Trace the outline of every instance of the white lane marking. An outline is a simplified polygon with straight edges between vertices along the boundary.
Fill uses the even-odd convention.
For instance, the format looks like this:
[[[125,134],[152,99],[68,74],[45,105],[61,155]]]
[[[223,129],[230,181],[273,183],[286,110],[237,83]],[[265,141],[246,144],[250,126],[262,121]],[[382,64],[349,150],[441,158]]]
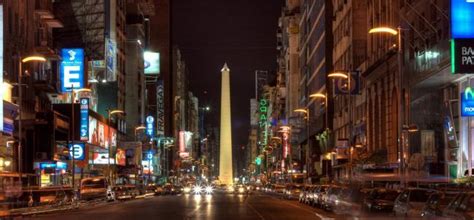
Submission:
[[[266,219],[262,216],[264,215],[262,215],[248,202],[246,202],[246,205],[249,207],[259,216],[261,220],[265,220]]]
[[[298,206],[284,200],[280,200],[270,196],[270,198],[277,200],[278,200],[289,205],[300,209],[312,214],[314,214],[318,217],[322,219],[320,220],[334,220],[334,218],[331,218],[318,213],[313,210],[309,210],[309,209]]]

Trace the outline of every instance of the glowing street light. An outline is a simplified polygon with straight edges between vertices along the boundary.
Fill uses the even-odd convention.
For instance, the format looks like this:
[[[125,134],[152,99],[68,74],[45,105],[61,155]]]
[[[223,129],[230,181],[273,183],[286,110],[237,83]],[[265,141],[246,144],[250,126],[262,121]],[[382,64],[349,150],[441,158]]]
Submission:
[[[46,62],[46,58],[42,56],[30,56],[26,57],[21,60],[23,62],[21,63],[26,63],[31,61]]]
[[[347,79],[349,78],[350,80],[350,77],[348,77],[349,75],[348,73],[338,72],[333,72],[335,73],[330,73],[326,76],[329,78],[340,78]]]
[[[369,34],[380,33],[388,33],[394,35],[396,35],[400,32],[394,29],[395,28],[387,27],[375,27],[377,28],[373,28],[369,30]]]

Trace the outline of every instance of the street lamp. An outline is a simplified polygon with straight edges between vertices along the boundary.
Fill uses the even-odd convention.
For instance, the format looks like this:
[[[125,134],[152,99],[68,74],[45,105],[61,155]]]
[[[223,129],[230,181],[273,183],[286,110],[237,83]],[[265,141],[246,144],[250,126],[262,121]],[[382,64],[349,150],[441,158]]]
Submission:
[[[404,178],[405,170],[404,165],[405,161],[404,154],[404,147],[402,141],[403,123],[404,125],[405,119],[404,110],[403,110],[405,103],[404,99],[403,82],[403,72],[402,74],[403,66],[402,35],[402,28],[398,27],[396,29],[389,27],[381,26],[383,27],[379,27],[373,28],[369,30],[369,34],[381,34],[386,33],[384,34],[398,35],[398,51],[397,55],[398,63],[398,71],[399,75],[398,84],[399,91],[398,110],[399,116],[398,125],[398,138],[397,136],[398,141],[400,160],[400,169],[399,169],[401,176],[400,183],[403,187],[404,183]]]
[[[349,120],[349,134],[348,143],[350,151],[350,163],[349,172],[350,170],[349,179],[351,182],[352,178],[352,167],[353,163],[352,156],[352,137],[353,133],[352,128],[352,95],[351,72],[349,71],[347,72],[336,72],[330,73],[326,76],[329,78],[333,78],[333,79],[337,78],[342,79],[347,79],[348,81],[347,91],[349,96],[348,106]]]
[[[144,130],[147,128],[145,126],[141,125],[136,127],[135,128],[135,134],[134,132],[135,136],[135,141],[137,141],[137,132],[140,130]]]
[[[306,178],[310,177],[309,176],[309,167],[310,169],[309,162],[309,150],[310,150],[309,146],[310,142],[309,137],[310,118],[310,114],[309,108],[299,108],[294,110],[295,113],[300,113],[304,114],[306,122],[306,139],[307,141],[305,158],[306,170]]]
[[[109,180],[112,185],[116,184],[115,183],[112,179],[112,174],[111,170],[110,165],[111,149],[112,145],[110,137],[111,136],[110,134],[111,118],[113,115],[120,114],[124,115],[126,113],[122,110],[114,109],[116,110],[108,110],[108,133],[109,137],[106,138],[110,139],[108,141],[109,146],[108,147],[108,172]],[[115,156],[114,158],[114,165],[115,163]]]
[[[315,93],[308,96],[311,98],[318,99],[322,99],[324,100],[325,108],[325,119],[326,129],[330,128],[329,127],[328,120],[328,98],[326,94],[320,93]]]
[[[22,68],[23,63],[32,62],[34,61],[39,62],[45,62],[46,58],[42,56],[28,56],[24,58],[23,59],[20,55],[19,59],[19,63],[18,82],[18,92],[19,97],[18,106],[19,111],[18,136],[18,150],[17,148],[18,154],[18,171],[21,179],[22,171],[21,163],[22,163],[21,159],[22,151],[21,153],[22,143],[22,94],[22,90],[21,86],[23,86],[22,81]]]

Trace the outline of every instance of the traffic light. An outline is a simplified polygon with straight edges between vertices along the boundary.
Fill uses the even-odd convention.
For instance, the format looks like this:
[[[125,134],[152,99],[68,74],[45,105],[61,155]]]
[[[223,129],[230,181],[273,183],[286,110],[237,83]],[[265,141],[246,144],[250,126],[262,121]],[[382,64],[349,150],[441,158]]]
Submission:
[[[259,165],[257,166],[261,165],[262,161],[263,160],[259,157],[258,156],[255,160],[256,165]]]

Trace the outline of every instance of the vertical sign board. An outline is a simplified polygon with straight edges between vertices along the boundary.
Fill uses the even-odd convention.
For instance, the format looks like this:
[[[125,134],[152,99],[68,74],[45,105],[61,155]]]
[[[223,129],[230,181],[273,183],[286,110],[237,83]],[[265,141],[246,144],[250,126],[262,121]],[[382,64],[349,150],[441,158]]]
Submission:
[[[3,6],[4,5],[0,4],[0,85],[3,85],[3,40]],[[2,100],[0,100],[0,131],[4,131],[4,123],[3,104],[3,97],[4,89],[0,89],[0,96]]]
[[[146,121],[146,133],[149,137],[153,137],[154,133],[154,117],[152,116],[147,116]]]
[[[60,66],[61,92],[67,92],[71,91],[71,88],[77,89],[84,88],[84,50],[81,48],[62,48],[61,51],[62,60]]]
[[[348,79],[339,79],[339,78],[335,80],[335,94],[340,95],[345,95],[349,94],[349,92]],[[356,95],[360,94],[360,72],[356,71],[355,72],[351,72],[351,86],[350,84],[351,95]]]
[[[474,4],[474,0],[451,0],[451,47],[451,73],[463,74],[474,73]]]
[[[84,141],[88,141],[89,137],[89,98],[81,98],[80,101],[80,140]]]
[[[268,137],[267,128],[267,124],[268,104],[268,100],[266,99],[261,99],[259,103],[259,141],[260,145],[262,148],[267,146]]]
[[[165,124],[164,111],[164,89],[163,80],[159,80],[157,83],[157,135],[162,136],[164,136],[164,128]]]

